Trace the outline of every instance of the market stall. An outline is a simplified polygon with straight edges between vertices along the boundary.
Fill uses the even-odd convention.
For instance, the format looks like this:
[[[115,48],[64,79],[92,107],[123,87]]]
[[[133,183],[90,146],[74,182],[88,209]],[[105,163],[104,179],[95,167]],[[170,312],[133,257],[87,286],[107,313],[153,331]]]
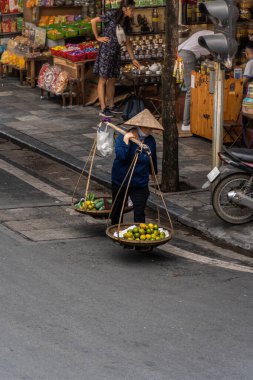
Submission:
[[[213,74],[209,72],[204,73],[202,69],[202,73],[194,72],[192,73],[191,104],[191,132],[196,135],[212,140],[213,114],[213,78]],[[239,117],[243,96],[243,83],[242,79],[237,79],[229,76],[225,81],[224,92],[224,139],[224,143],[232,143],[237,140],[240,134]]]
[[[0,55],[6,50],[7,44],[9,39],[14,36],[21,34],[22,30],[23,22],[23,1],[21,0],[17,2],[13,2],[8,0],[0,0]]]
[[[97,6],[96,1],[62,0],[39,1],[27,0],[24,4],[20,2],[18,10],[24,12],[24,20],[20,28],[20,32],[21,36],[5,39],[5,46],[1,49],[6,52],[1,56],[0,66],[1,74],[17,71],[22,84],[28,84],[35,88],[41,66],[46,62],[55,64],[54,57],[58,56],[56,48],[53,52],[50,48],[61,47],[61,50],[65,49],[63,58],[70,62],[74,62],[72,66],[77,66],[75,76],[70,78],[78,82],[77,87],[78,91],[77,98],[83,99],[84,95],[83,74],[87,65],[87,61],[92,62],[96,55],[94,46],[90,46],[93,42],[88,43],[88,46],[81,46],[80,42],[84,44],[91,39],[91,29],[90,18],[94,16]],[[83,64],[83,69],[79,70],[81,60]],[[10,1],[8,0],[0,0],[1,4]],[[7,30],[3,21],[0,25]],[[60,66],[67,66],[63,60]],[[6,7],[6,12],[10,9]]]
[[[240,114],[243,96],[243,86],[242,77],[246,59],[244,52],[245,46],[248,41],[253,39],[253,23],[252,21],[253,1],[238,0],[237,4],[239,8],[239,17],[236,29],[236,35],[239,45],[238,51],[233,66],[230,71],[226,69],[225,74],[224,103],[224,143],[232,143],[239,142],[242,135],[242,130]],[[191,132],[195,134],[208,139],[212,140],[213,108],[214,63],[208,60],[198,66],[192,74],[191,93]],[[212,29],[213,25],[209,22],[207,18],[199,12],[199,5],[203,0],[180,0],[181,6],[181,15],[182,23],[188,25],[191,29],[192,33],[197,30]]]
[[[6,49],[1,56],[0,67],[0,71],[2,74],[12,72],[13,70],[18,71],[21,85],[25,83],[31,85],[31,87],[35,87],[35,85],[38,73],[43,63],[50,60],[51,54],[45,46],[46,39],[46,35],[44,30],[29,24],[23,24],[22,35],[11,38],[7,41]]]

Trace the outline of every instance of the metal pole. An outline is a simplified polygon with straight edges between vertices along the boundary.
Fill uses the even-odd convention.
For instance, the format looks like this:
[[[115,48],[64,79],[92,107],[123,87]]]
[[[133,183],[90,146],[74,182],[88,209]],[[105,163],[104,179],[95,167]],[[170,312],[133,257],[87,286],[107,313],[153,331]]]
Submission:
[[[222,150],[223,140],[223,125],[224,103],[224,69],[222,69],[220,63],[216,63],[215,72],[216,72],[215,79],[214,105],[213,110],[213,124],[212,147],[212,161],[213,167],[220,167],[221,163],[217,153]]]
[[[178,17],[178,24],[181,25],[182,23],[182,0],[179,0],[179,4]]]

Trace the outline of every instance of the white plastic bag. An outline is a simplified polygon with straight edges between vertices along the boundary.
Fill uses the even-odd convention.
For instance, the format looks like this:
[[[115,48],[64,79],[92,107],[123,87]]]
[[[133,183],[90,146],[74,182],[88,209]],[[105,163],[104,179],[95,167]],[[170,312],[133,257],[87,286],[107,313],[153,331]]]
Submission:
[[[126,41],[126,37],[125,32],[121,25],[118,24],[116,28],[116,34],[119,45],[121,46],[125,45]]]
[[[104,128],[104,124],[101,122],[98,127],[97,134],[97,149],[101,154],[103,157],[107,157],[111,155],[113,152],[114,135],[114,131],[109,127],[106,125]]]

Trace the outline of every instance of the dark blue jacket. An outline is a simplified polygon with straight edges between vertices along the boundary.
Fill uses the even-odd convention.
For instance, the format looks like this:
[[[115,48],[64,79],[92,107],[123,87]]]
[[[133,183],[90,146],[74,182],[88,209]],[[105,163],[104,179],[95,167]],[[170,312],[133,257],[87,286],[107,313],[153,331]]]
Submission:
[[[124,135],[119,135],[116,140],[115,149],[116,157],[113,164],[112,171],[112,183],[121,186],[135,155],[136,150],[138,146],[130,140],[128,145],[123,141]],[[149,181],[149,175],[151,174],[150,161],[149,156],[143,152],[139,154],[139,155],[132,178],[130,186],[131,187],[141,188],[147,186]],[[156,144],[155,140],[153,136],[149,135],[144,139],[143,143],[149,146],[151,153],[155,171],[157,174],[157,163],[156,148]],[[128,181],[126,180],[123,186],[127,188]]]

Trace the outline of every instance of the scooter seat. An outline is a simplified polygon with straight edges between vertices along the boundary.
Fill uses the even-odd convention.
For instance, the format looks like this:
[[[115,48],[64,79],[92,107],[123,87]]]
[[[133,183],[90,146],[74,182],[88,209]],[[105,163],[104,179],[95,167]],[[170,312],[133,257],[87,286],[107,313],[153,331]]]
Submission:
[[[234,148],[230,150],[229,153],[234,157],[241,160],[241,161],[253,163],[253,149],[241,148]]]

